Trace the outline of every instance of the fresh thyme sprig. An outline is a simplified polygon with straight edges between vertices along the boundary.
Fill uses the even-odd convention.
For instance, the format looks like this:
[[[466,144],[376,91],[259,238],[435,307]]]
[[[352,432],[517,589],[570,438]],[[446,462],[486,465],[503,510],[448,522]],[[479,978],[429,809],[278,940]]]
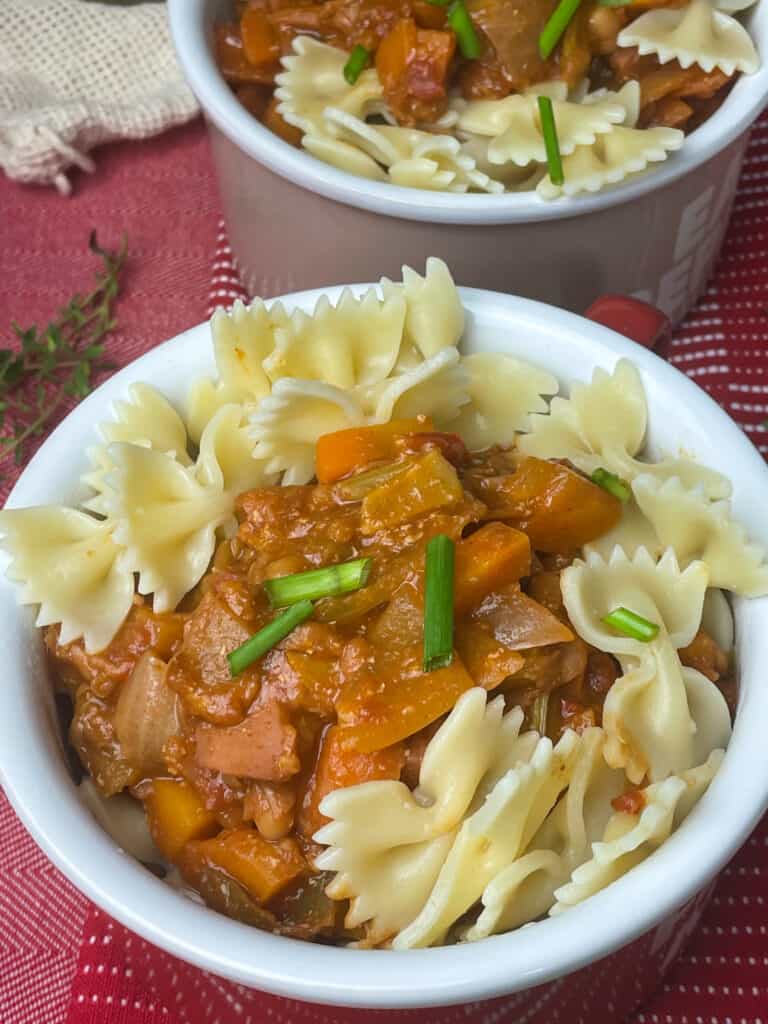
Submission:
[[[75,295],[42,331],[34,325],[24,329],[13,321],[12,329],[18,340],[18,347],[0,349],[0,463],[12,456],[17,466],[24,461],[30,442],[44,433],[68,398],[81,399],[90,392],[94,376],[113,367],[104,357],[104,340],[117,324],[112,311],[119,291],[119,276],[126,258],[127,243],[124,237],[118,250],[113,251],[100,247],[94,230],[89,237],[89,249],[102,259],[103,268],[96,276],[95,286],[86,296]]]

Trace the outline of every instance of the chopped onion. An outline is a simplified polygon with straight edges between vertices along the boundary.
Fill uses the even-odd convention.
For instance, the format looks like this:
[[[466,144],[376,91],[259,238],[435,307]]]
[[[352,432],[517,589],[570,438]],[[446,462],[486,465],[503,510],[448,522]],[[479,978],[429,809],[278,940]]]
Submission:
[[[163,748],[166,742],[179,731],[178,696],[166,683],[167,663],[148,652],[141,657],[120,693],[114,717],[114,728],[121,747],[123,756],[146,776],[152,776],[164,771]]]

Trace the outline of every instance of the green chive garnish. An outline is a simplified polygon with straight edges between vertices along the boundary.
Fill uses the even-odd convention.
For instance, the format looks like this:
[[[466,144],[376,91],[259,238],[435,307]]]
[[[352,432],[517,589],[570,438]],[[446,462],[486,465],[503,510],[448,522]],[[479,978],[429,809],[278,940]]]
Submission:
[[[542,59],[546,60],[552,53],[580,5],[581,0],[562,0],[556,8],[546,23],[539,37],[539,52]]]
[[[622,606],[615,609],[602,618],[603,622],[620,632],[636,640],[643,642],[650,642],[656,637],[659,631],[659,626],[628,609]]]
[[[633,0],[597,0],[599,6],[616,7],[627,6],[633,2]]]
[[[553,185],[562,185],[564,181],[564,176],[558,138],[555,124],[553,107],[551,98],[546,96],[538,96],[538,105],[550,179]]]
[[[290,607],[239,647],[227,655],[227,659],[232,677],[237,676],[293,631],[293,629],[312,616],[314,607],[311,601],[304,600]]]
[[[343,69],[343,75],[348,84],[354,85],[362,72],[366,67],[370,59],[370,52],[363,46],[359,44],[353,48],[350,56]]]
[[[426,549],[426,567],[424,621],[423,666],[425,673],[450,665],[453,656],[454,600],[454,576],[455,544],[448,536],[440,534],[430,539]]]
[[[463,56],[468,59],[477,59],[481,54],[482,46],[468,11],[463,0],[454,0],[448,11],[448,22],[456,35],[459,48]]]
[[[353,561],[266,580],[263,584],[271,605],[275,608],[283,608],[307,600],[316,600],[354,591],[365,586],[369,578],[372,559],[362,558]]]
[[[631,490],[627,482],[615,474],[601,467],[595,470],[591,475],[591,481],[611,494],[623,503],[626,503],[631,498]]]
[[[448,6],[451,0],[427,0],[428,3],[434,6]]]

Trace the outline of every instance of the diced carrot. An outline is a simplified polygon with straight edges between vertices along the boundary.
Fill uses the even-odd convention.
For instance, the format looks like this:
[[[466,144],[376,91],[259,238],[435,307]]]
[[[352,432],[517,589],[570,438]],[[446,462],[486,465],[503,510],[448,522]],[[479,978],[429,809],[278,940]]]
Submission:
[[[414,459],[405,471],[390,479],[367,494],[362,503],[360,533],[370,536],[380,530],[400,525],[428,512],[457,505],[464,498],[464,491],[454,468],[437,449],[430,449],[423,455]]]
[[[291,882],[309,871],[309,867],[296,840],[290,837],[274,842],[266,840],[254,829],[239,828],[222,832],[214,838],[187,844],[180,862],[180,870],[185,877],[188,872],[194,879],[200,865],[224,872],[245,888],[251,896],[261,903],[266,903]]]
[[[279,67],[280,47],[276,32],[271,24],[265,11],[258,8],[248,7],[243,14],[240,24],[243,45],[246,58],[253,66],[276,69]]]
[[[456,652],[450,666],[427,673],[422,670],[423,645],[418,643],[391,651],[380,651],[368,687],[364,684],[350,687],[341,697],[338,704],[339,718],[344,727],[344,737],[354,749],[367,753],[389,747],[426,727],[451,709],[460,695],[476,684]]]
[[[285,781],[301,769],[296,749],[296,730],[290,723],[287,713],[279,704],[268,704],[251,713],[238,725],[223,728],[200,725],[195,732],[196,745],[195,760],[201,767],[227,774],[269,781]]]
[[[175,779],[154,779],[145,799],[145,808],[152,837],[160,852],[172,862],[176,859],[187,842],[210,837],[216,833],[219,827],[215,814],[207,810],[194,788],[184,781]]]
[[[506,584],[515,583],[530,572],[531,556],[529,537],[523,532],[500,522],[490,522],[456,545],[454,593],[454,605],[456,614],[462,614],[478,604],[488,593]]]
[[[412,419],[393,420],[387,423],[358,428],[352,428],[323,435],[317,440],[316,459],[316,472],[319,483],[332,483],[376,461],[392,459],[399,453],[394,439],[399,435],[433,430],[433,425],[429,417],[417,417]]]
[[[622,512],[621,502],[605,490],[564,465],[526,456],[513,474],[475,480],[471,487],[490,508],[490,518],[507,520],[527,534],[534,549],[546,552],[572,552],[610,530],[620,519]]]
[[[333,725],[324,733],[315,768],[309,779],[302,799],[297,821],[297,830],[310,839],[327,820],[318,809],[323,798],[334,790],[374,780],[398,779],[404,763],[403,745],[398,743],[385,749],[363,754],[345,742],[345,730]]]

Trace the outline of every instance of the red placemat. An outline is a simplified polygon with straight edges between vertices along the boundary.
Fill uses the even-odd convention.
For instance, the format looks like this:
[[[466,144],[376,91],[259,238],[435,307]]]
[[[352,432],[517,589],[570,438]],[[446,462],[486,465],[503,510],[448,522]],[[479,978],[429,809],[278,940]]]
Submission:
[[[213,174],[203,129],[198,123],[148,143],[112,146],[102,152],[96,177],[80,181],[75,197],[66,201],[49,191],[22,189],[0,179],[0,331],[12,320],[43,323],[72,292],[87,285],[94,263],[85,246],[90,227],[99,228],[105,244],[114,244],[123,229],[129,234],[131,257],[119,310],[120,328],[110,343],[111,357],[121,365],[242,294],[221,228]],[[296,1003],[265,995],[245,1009],[241,989],[174,960],[107,918],[75,890],[37,850],[0,791],[0,1024],[263,1024],[341,1024],[364,1018],[359,1014]],[[768,352],[764,340],[768,326],[768,117],[755,128],[731,224],[716,275],[703,300],[677,333],[670,359],[706,389],[745,429],[762,453],[768,453],[768,435],[762,423],[768,414]],[[722,876],[701,927],[652,1002],[630,1024],[768,1024],[768,822],[766,818]],[[476,1004],[469,1008],[376,1015],[385,1022],[492,1024],[514,1020],[514,1014]],[[155,994],[154,979],[169,968],[176,974],[175,997],[166,1006]]]

